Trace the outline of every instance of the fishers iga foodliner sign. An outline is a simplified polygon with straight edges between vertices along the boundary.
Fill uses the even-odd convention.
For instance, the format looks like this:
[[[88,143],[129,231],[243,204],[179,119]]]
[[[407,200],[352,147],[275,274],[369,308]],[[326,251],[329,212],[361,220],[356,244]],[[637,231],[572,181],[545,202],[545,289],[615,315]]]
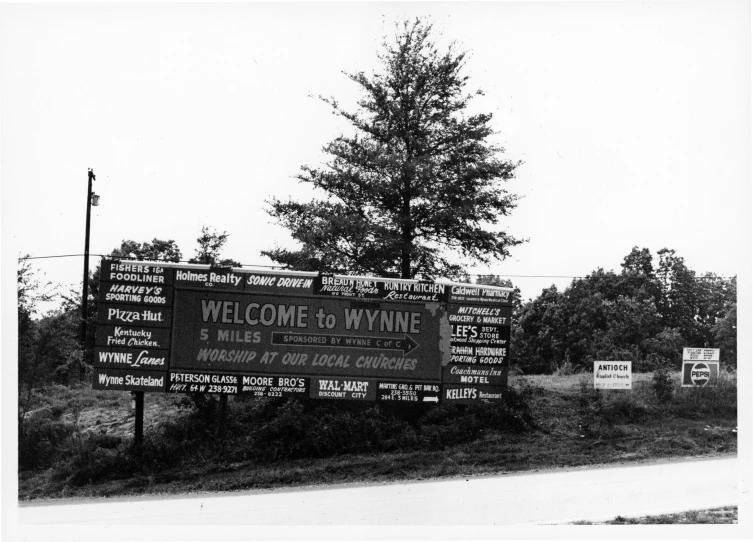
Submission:
[[[465,404],[502,398],[508,375],[512,288],[418,280],[329,275],[306,272],[253,271],[234,268],[152,262],[126,262],[106,260],[102,263],[94,357],[95,389],[245,394],[261,397],[298,397],[395,402],[452,402]]]
[[[594,389],[632,389],[632,361],[594,361]]]
[[[171,369],[198,369],[239,373],[260,373],[314,375],[340,375],[436,380],[440,379],[440,312],[419,304],[394,303],[373,305],[353,304],[350,300],[333,297],[284,298],[270,295],[243,295],[215,292],[176,290],[175,297]]]

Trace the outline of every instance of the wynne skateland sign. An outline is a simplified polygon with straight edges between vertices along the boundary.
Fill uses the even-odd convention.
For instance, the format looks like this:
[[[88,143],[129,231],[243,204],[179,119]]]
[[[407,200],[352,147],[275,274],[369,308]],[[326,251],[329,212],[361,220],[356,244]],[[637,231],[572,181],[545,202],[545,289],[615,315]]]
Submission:
[[[93,386],[98,389],[235,394],[274,397],[299,397],[399,402],[462,403],[501,399],[508,374],[512,289],[456,283],[331,275],[297,272],[266,272],[195,265],[107,260],[102,264]]]

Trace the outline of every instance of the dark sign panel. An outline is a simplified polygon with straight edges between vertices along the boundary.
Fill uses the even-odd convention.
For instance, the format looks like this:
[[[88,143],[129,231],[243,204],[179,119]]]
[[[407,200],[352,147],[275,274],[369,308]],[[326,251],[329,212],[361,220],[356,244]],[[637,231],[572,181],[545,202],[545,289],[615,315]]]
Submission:
[[[374,380],[358,379],[332,378],[311,378],[311,384],[310,397],[316,399],[337,399],[360,400],[374,401],[376,397],[376,384]]]
[[[492,366],[466,365],[454,364],[443,367],[443,383],[448,384],[483,385],[504,386],[507,382],[508,367]]]
[[[168,352],[164,350],[121,348],[114,348],[101,347],[95,348],[94,355],[94,367],[125,368],[153,371],[164,371],[168,369]]]
[[[199,288],[205,288],[217,290],[227,290],[242,291],[244,288],[244,274],[225,269],[216,268],[218,269],[175,269],[175,287],[180,288],[184,287]]]
[[[512,291],[508,289],[504,289],[478,285],[453,285],[449,287],[449,297],[448,302],[453,303],[471,303],[491,305],[512,305]]]
[[[308,396],[310,387],[310,379],[301,377],[261,375],[242,375],[240,378],[242,386],[241,393],[249,393],[259,397],[295,397]]]
[[[414,380],[439,380],[439,311],[415,304],[391,303],[369,309],[345,299],[329,298],[296,298],[276,296],[176,290],[175,297],[171,368],[231,372],[242,374],[263,373],[305,375],[334,375]]]
[[[376,396],[377,401],[402,402],[420,402],[439,403],[441,390],[438,384],[413,383],[399,382],[378,382]]]
[[[470,402],[499,399],[506,382],[509,357],[512,290],[481,285],[436,283],[429,281],[259,271],[191,265],[163,265],[158,263],[103,261],[101,275],[95,357],[97,389],[245,394],[268,397],[301,397],[398,402]]]
[[[493,326],[505,326],[509,327],[511,325],[512,307],[508,306],[485,306],[458,304],[450,304],[447,307],[448,320],[454,325]]]
[[[119,262],[111,260],[104,260],[102,264],[100,277],[102,282],[135,283],[148,284],[166,286],[173,284],[173,268],[128,261],[129,262]]]
[[[349,277],[339,277],[332,275],[321,275],[314,278],[314,291],[315,295],[361,299],[376,299],[396,301],[440,302],[447,300],[447,285],[425,281],[417,281],[413,280]]]
[[[93,388],[100,390],[143,391],[150,392],[162,392],[166,391],[166,385],[167,373],[159,373],[134,369],[117,369],[101,368],[95,367],[93,370]]]
[[[501,386],[456,386],[449,384],[443,386],[442,403],[469,404],[485,401],[492,401],[501,400],[505,388]]]
[[[170,308],[154,307],[147,307],[136,305],[114,305],[100,304],[97,310],[97,324],[117,324],[130,326],[151,327],[170,327],[172,311]]]
[[[146,284],[110,283],[102,283],[100,287],[99,296],[99,301],[107,303],[120,303],[171,306],[173,289],[172,288],[158,285]]]
[[[161,349],[167,349],[169,346],[169,340],[170,332],[169,328],[152,328],[140,326],[136,327],[119,325],[102,325],[97,328],[96,338],[95,342],[96,346]]]
[[[206,393],[239,394],[239,390],[240,377],[237,375],[219,374],[200,372],[169,372],[167,392],[195,392]]]
[[[391,280],[386,279],[382,282],[383,292],[383,299],[388,300],[403,301],[444,302],[446,302],[449,286],[444,284],[423,281]]]
[[[276,273],[252,272],[243,272],[244,291],[248,292],[265,293],[284,295],[312,295],[313,291],[314,277],[303,275],[287,275]]]
[[[682,387],[695,387],[716,386],[719,376],[719,362],[707,361],[683,361],[682,372]]]
[[[448,318],[452,326],[451,345],[451,363],[490,365],[507,365],[509,357],[511,307],[499,306],[494,307],[484,306],[450,304],[448,308]]]
[[[341,277],[337,277],[333,275],[321,275],[314,278],[314,293],[318,295],[325,296],[352,298],[367,298],[382,299],[381,289],[377,279],[372,279]]]

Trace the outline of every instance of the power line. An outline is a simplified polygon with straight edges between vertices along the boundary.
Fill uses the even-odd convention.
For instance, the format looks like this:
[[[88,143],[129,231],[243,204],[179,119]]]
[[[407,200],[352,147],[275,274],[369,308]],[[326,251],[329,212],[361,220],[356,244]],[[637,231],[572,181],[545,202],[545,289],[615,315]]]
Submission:
[[[65,258],[70,257],[82,257],[86,254],[66,254],[62,255],[36,256],[29,256],[24,258],[29,260],[36,259]],[[137,261],[141,261],[136,258],[132,258],[120,256],[115,256],[108,254],[98,254],[90,253],[89,256],[98,256],[102,258],[111,258],[120,260]],[[282,269],[284,266],[265,265],[257,264],[239,264],[240,267],[253,267],[276,268]],[[189,260],[180,260],[176,261],[170,260],[163,260],[167,263],[193,263]],[[154,260],[158,262],[162,260]]]
[[[506,274],[484,273],[469,273],[468,276],[475,277],[517,278],[549,278],[574,279],[597,278],[592,275],[577,276],[571,275],[520,275]],[[35,256],[26,257],[26,259],[47,259],[56,258],[79,257],[86,256],[83,254],[65,254],[63,255]],[[629,278],[635,278],[637,279],[646,278],[646,275],[639,275],[635,276],[614,274],[616,275],[602,275],[598,278],[618,278],[622,279]],[[257,267],[275,269],[285,269],[284,266],[253,264],[239,264],[240,267]],[[90,253],[90,256],[98,256],[102,258],[113,258],[121,260],[140,261],[136,258],[132,258],[100,254],[94,254]],[[180,260],[178,261],[166,261],[166,263],[192,263],[188,260]],[[733,278],[738,275],[730,276],[714,275],[715,278]],[[704,280],[711,277],[701,276],[692,277],[697,280]]]

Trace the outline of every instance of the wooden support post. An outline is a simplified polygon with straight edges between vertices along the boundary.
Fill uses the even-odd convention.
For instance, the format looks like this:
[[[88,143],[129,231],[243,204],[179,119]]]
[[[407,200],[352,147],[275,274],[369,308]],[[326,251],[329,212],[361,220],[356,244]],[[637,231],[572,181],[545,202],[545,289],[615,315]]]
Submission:
[[[220,394],[219,399],[219,410],[218,414],[219,420],[219,433],[221,438],[224,438],[225,434],[228,400],[228,394]]]
[[[136,447],[140,447],[143,441],[143,428],[144,406],[144,392],[137,391],[133,393],[135,404],[135,415],[134,438],[134,444]]]

